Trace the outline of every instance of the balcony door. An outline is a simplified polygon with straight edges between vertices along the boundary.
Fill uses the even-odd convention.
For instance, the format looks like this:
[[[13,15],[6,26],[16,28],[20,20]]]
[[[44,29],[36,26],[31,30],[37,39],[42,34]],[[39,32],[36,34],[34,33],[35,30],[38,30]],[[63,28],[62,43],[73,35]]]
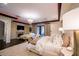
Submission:
[[[41,26],[37,26],[37,34],[40,34],[40,36],[44,36],[45,34],[45,29],[43,25]]]

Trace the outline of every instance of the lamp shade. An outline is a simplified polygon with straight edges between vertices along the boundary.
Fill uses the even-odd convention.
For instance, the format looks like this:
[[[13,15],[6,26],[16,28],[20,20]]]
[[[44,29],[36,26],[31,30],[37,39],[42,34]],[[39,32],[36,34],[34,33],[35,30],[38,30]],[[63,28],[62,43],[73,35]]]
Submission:
[[[60,32],[64,33],[64,31],[62,27],[60,27],[59,30]]]
[[[73,9],[70,11],[66,13],[62,16],[63,20],[63,29],[66,30],[78,30],[79,28],[79,8],[74,8],[76,9]]]

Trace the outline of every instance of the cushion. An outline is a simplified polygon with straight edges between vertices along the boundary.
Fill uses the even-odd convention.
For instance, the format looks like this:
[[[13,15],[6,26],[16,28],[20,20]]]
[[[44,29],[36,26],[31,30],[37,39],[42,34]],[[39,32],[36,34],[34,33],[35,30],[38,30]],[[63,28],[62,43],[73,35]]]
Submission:
[[[30,44],[36,45],[36,44],[38,40],[39,39],[35,39],[29,42],[32,43]]]
[[[70,44],[70,37],[65,34],[63,36],[63,45],[61,46],[68,47]]]

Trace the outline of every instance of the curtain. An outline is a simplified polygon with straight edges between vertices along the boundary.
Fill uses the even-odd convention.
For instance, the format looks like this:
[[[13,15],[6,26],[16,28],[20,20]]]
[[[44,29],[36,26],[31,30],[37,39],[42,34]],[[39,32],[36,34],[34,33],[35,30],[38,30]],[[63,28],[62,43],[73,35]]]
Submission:
[[[45,26],[45,36],[50,36],[50,23],[46,23]]]

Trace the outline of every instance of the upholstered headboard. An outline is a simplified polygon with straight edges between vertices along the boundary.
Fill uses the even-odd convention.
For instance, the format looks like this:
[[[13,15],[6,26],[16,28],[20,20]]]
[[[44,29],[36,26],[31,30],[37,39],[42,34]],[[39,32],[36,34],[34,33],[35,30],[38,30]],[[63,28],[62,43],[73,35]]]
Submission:
[[[64,34],[63,35],[63,45],[61,46],[68,47],[70,44],[70,37],[68,35]]]

